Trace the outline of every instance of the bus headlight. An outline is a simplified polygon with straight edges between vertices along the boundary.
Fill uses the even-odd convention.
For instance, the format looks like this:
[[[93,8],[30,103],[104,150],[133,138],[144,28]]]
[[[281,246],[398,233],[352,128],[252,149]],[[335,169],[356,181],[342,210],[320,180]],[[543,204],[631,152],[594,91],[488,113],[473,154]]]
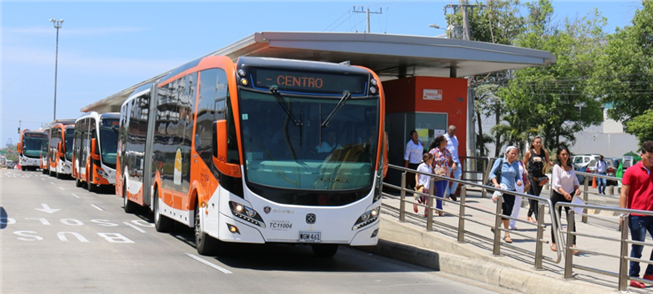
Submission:
[[[243,220],[263,228],[267,227],[266,226],[259,213],[252,208],[246,206],[236,202],[230,201],[229,204],[233,215]]]
[[[352,230],[356,230],[364,227],[375,222],[378,218],[380,211],[380,206],[377,206],[377,207],[373,209],[362,214],[357,220],[352,229]]]
[[[107,179],[109,178],[108,174],[103,170],[101,169],[97,169],[97,171],[98,175],[99,175],[104,178]]]

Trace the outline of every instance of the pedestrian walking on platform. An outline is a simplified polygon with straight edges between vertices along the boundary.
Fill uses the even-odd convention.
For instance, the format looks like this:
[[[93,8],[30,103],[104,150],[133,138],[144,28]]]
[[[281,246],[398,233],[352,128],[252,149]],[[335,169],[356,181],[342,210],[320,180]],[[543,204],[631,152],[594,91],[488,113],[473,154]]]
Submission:
[[[625,208],[648,211],[653,211],[653,141],[647,141],[642,144],[641,156],[642,160],[633,166],[629,167],[624,173],[622,181],[622,186],[620,196],[620,207]],[[652,237],[653,235],[653,216],[648,216],[635,213],[631,213],[629,217],[629,226],[632,240],[641,242],[645,241],[647,230]],[[640,267],[639,262],[634,261],[630,261],[629,277],[639,277]],[[630,256],[635,259],[640,259],[642,255],[643,245],[632,244],[631,252]],[[653,281],[653,265],[649,264],[642,278]],[[645,288],[645,284],[637,281],[630,281],[630,286],[638,288]],[[649,259],[653,261],[653,250]]]
[[[530,182],[528,177],[528,173],[521,161],[517,160],[519,167],[519,174],[522,179],[523,185],[519,186],[516,186],[516,192],[521,193],[528,193],[528,189],[530,188]],[[516,224],[516,220],[519,216],[519,214],[522,202],[522,196],[515,195],[515,203],[512,210],[511,217],[512,218],[509,222],[509,228],[513,230],[517,230]]]
[[[456,132],[456,126],[451,125],[448,127],[448,131],[444,136],[447,141],[447,148],[451,154],[452,160],[453,162],[451,168],[453,176],[452,177],[459,180],[461,179],[462,172],[462,168],[459,157],[458,150],[459,143],[458,139],[455,134]],[[458,201],[455,194],[457,190],[458,186],[458,182],[452,182],[451,186],[447,185],[447,189],[445,193],[445,197],[449,197],[452,201]]]
[[[506,186],[505,190],[512,191],[516,191],[516,187],[523,185],[517,162],[519,150],[514,146],[510,146],[506,148],[505,159],[500,159],[495,161],[491,169],[489,176],[495,188],[500,189],[502,184]],[[505,217],[512,214],[513,207],[515,204],[515,195],[507,193],[503,193],[502,215],[502,224],[506,230],[504,236],[504,242],[511,243],[513,242],[508,231],[509,227],[509,219]],[[500,174],[500,178],[496,177]]]
[[[432,178],[433,170],[432,163],[433,165],[433,155],[429,153],[424,153],[422,163],[415,169],[419,172],[425,173],[428,175],[420,174],[416,174],[415,178],[417,184],[416,186],[416,190],[423,186],[422,193],[428,194],[430,189],[430,179]],[[416,194],[415,193],[417,202],[424,205],[428,205],[428,198],[429,197]],[[424,209],[424,217],[428,216],[428,206]],[[418,207],[414,206],[415,213],[419,212],[418,211]]]
[[[570,161],[570,152],[566,146],[562,146],[558,150],[556,157],[556,163],[552,171],[552,177],[551,181],[552,193],[551,197],[552,207],[555,207],[556,203],[561,202],[571,202],[572,198],[580,194],[579,182]],[[557,245],[554,236],[556,230],[552,228],[551,233],[551,251],[557,251]],[[576,248],[576,236],[574,235],[572,239],[572,248]],[[556,212],[559,219],[561,214],[561,207]],[[560,227],[555,218],[551,221],[558,227]],[[565,207],[566,214],[569,215],[570,207]],[[575,255],[579,253],[578,251],[572,249],[572,253]],[[575,233],[575,228],[571,231]]]
[[[603,155],[599,155],[599,161],[596,162],[595,167],[595,172],[599,175],[607,175],[607,164],[605,160],[604,159]],[[598,189],[599,194],[605,194],[606,183],[606,179],[604,178],[597,177],[597,181]]]
[[[404,158],[405,160],[405,167],[414,170],[418,167],[422,160],[422,156],[424,153],[424,146],[418,138],[418,134],[414,129],[410,133],[410,139],[406,145]],[[415,173],[408,173],[406,176],[406,188],[410,189],[414,189],[415,185]]]
[[[433,155],[433,173],[438,176],[445,177],[450,177],[450,166],[452,162],[451,154],[446,147],[447,141],[443,135],[438,135],[434,140],[429,147],[429,153]],[[436,177],[434,184],[436,199],[436,205],[439,215],[443,217],[443,212],[442,210],[443,206],[442,199],[446,190],[446,186],[448,185],[448,181]]]
[[[545,165],[553,166],[553,164],[549,158],[549,153],[543,146],[541,137],[537,136],[532,139],[529,151],[524,154],[523,164],[527,167],[528,177],[531,183],[530,190],[526,193],[536,196],[540,196],[544,183],[547,179],[544,173],[544,169]],[[527,216],[527,220],[536,223],[538,216],[538,201],[534,199],[529,199],[529,208]]]

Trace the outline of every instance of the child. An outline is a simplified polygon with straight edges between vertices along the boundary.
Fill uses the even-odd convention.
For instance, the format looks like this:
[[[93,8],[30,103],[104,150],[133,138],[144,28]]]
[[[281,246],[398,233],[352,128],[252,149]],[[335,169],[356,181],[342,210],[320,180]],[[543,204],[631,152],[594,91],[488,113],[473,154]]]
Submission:
[[[422,163],[418,166],[416,170],[423,173],[429,174],[433,174],[432,164],[433,162],[433,155],[429,153],[425,153],[422,157]],[[416,188],[416,192],[420,186],[423,187],[423,191],[419,191],[426,194],[430,193],[429,192],[429,188],[431,176],[427,175],[419,174],[415,174]],[[426,205],[428,202],[428,197],[415,193],[415,199],[420,203]],[[424,217],[428,216],[428,208],[429,207],[425,208]],[[417,214],[419,208],[414,204],[414,210]]]

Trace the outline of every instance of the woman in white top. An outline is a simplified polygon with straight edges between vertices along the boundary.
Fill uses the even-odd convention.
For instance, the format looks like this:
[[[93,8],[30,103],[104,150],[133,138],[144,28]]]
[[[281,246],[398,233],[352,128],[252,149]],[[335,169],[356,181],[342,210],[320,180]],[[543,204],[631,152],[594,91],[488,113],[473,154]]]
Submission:
[[[434,157],[431,153],[424,153],[422,159],[423,157],[422,163],[417,167],[417,171],[420,172],[429,174],[430,175],[417,174],[415,175],[416,187],[423,186],[424,188],[422,192],[428,195],[430,187],[430,179],[432,178],[433,170],[432,165]],[[420,203],[426,205],[428,204],[427,197],[420,195],[416,195],[416,200]],[[428,206],[425,210],[424,214],[425,218],[428,214]],[[414,206],[414,210],[417,214],[418,210],[417,206]]]
[[[418,138],[418,134],[414,129],[410,133],[410,139],[406,144],[404,160],[405,158],[405,167],[411,169],[416,169],[419,164],[421,163],[424,152],[424,146]],[[415,185],[413,173],[408,173],[406,181],[406,188],[414,189]]]
[[[552,205],[554,208],[557,202],[571,202],[573,195],[580,195],[579,183],[569,159],[570,159],[570,153],[567,147],[561,146],[558,151],[556,163],[552,170],[552,193],[551,197]],[[557,247],[554,236],[554,231],[552,228],[551,233],[551,251],[557,251]],[[572,244],[571,248],[576,248],[576,236],[573,236]],[[567,215],[569,214],[569,207],[565,207]],[[559,217],[562,209],[558,209],[557,213]],[[572,254],[578,254],[578,251],[572,250]]]

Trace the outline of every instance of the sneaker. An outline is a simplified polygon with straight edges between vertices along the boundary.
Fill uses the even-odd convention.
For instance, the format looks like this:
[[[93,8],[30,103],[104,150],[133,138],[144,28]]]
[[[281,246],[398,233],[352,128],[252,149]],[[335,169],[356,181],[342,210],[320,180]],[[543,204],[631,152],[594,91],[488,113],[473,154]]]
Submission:
[[[648,280],[653,281],[653,273],[652,275],[644,274],[643,279],[644,279]]]
[[[646,288],[646,285],[643,283],[636,281],[630,281],[630,286],[636,288]]]

